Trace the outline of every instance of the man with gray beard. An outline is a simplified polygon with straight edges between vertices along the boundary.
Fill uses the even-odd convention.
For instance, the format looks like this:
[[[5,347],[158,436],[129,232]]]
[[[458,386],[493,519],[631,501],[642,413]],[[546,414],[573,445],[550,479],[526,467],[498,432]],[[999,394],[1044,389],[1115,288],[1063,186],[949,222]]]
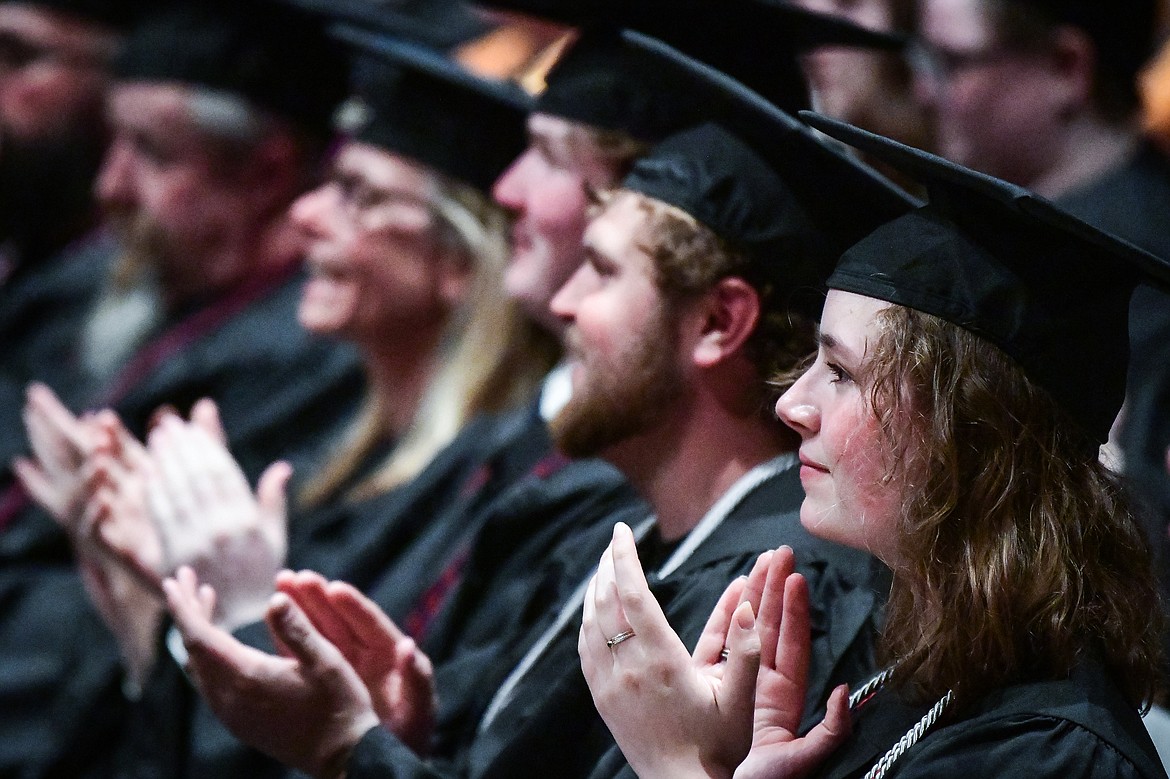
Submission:
[[[75,567],[65,534],[25,496],[61,517],[81,484],[77,456],[87,437],[75,411],[111,406],[134,434],[142,436],[152,414],[163,403],[184,411],[201,396],[217,400],[232,450],[251,477],[277,457],[294,460],[332,433],[357,403],[362,383],[355,353],[312,337],[297,324],[302,246],[286,215],[290,203],[312,183],[330,135],[330,117],[345,88],[345,60],[323,36],[318,20],[272,0],[241,9],[218,1],[169,6],[139,21],[119,54],[105,110],[112,137],[95,185],[98,198],[135,269],[154,280],[160,315],[121,365],[98,387],[73,379],[69,410],[43,384],[30,387],[24,412],[33,455],[14,464],[21,486],[6,490],[0,509],[0,668],[0,775],[77,775],[81,766],[100,767],[119,724],[125,696],[141,680],[123,677],[118,639],[107,633],[81,585],[103,586],[83,548]]]

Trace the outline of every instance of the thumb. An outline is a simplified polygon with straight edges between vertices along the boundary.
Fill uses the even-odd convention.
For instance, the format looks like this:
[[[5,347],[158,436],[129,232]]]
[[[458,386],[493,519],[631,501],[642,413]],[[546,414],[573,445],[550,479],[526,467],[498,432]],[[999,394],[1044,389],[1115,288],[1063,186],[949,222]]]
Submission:
[[[283,532],[286,523],[287,511],[287,485],[292,473],[292,467],[287,462],[279,461],[270,465],[262,474],[257,484],[256,497],[260,510],[260,518],[266,530],[278,529]]]
[[[727,712],[733,726],[742,726],[745,732],[750,733],[754,712],[756,683],[760,664],[761,644],[751,604],[745,601],[739,604],[732,616],[732,623],[728,632],[728,653],[719,700],[719,707]]]
[[[811,768],[821,763],[847,739],[850,734],[852,724],[848,704],[848,693],[846,685],[840,685],[833,692],[828,700],[825,718],[802,739],[801,759]]]
[[[271,597],[266,619],[275,639],[284,645],[299,662],[308,668],[318,668],[338,665],[345,662],[338,650],[320,634],[300,608],[284,593],[278,592]]]
[[[209,435],[220,444],[227,445],[227,435],[222,423],[216,403],[210,398],[205,397],[198,400],[192,407],[190,414],[190,421]]]

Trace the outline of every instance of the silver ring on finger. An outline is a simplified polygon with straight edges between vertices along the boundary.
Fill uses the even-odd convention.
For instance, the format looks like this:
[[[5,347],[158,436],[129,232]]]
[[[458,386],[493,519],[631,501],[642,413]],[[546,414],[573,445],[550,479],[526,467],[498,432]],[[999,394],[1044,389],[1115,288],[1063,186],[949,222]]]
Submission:
[[[631,638],[635,637],[636,633],[632,630],[625,630],[607,639],[606,642],[607,647],[612,648],[621,643]]]

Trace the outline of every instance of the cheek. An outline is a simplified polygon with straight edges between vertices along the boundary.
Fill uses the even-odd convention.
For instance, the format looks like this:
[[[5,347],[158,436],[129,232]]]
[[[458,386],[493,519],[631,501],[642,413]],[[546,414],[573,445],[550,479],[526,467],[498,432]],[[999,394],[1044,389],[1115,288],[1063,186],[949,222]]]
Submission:
[[[580,242],[585,227],[588,204],[584,191],[578,180],[548,182],[543,186],[534,188],[534,199],[529,213],[533,227],[547,240],[554,243],[573,242]]]

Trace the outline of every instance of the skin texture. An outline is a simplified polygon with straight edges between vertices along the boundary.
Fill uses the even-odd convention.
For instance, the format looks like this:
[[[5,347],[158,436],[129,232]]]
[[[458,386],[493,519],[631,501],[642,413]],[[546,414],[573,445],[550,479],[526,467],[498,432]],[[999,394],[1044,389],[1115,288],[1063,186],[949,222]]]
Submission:
[[[809,653],[808,587],[794,569],[793,553],[786,547],[762,554],[748,577],[733,582],[723,594],[690,657],[670,627],[645,581],[630,528],[619,523],[587,592],[578,647],[585,676],[600,714],[639,777],[788,777],[805,776],[848,735],[847,695],[841,687],[830,698],[826,719],[801,739],[795,735],[802,713]],[[606,638],[631,629],[636,636],[612,647],[606,645]],[[725,646],[729,652],[725,662],[720,655]]]
[[[499,178],[493,188],[493,198],[516,216],[512,231],[512,254],[505,276],[505,289],[533,319],[555,333],[560,331],[561,321],[549,311],[549,301],[582,261],[581,240],[587,221],[587,187],[602,189],[614,184],[617,173],[600,152],[582,139],[579,128],[567,121],[550,115],[534,114],[528,120],[530,146]]]
[[[806,496],[801,508],[801,522],[810,532],[833,541],[869,551],[889,565],[897,564],[897,522],[903,493],[897,481],[889,477],[891,464],[888,443],[880,434],[877,419],[868,400],[865,365],[867,349],[880,333],[874,316],[889,304],[859,295],[833,290],[828,293],[822,318],[819,348],[815,362],[778,401],[775,413],[802,436],[800,477]]]
[[[403,328],[432,328],[442,324],[451,306],[461,300],[470,270],[444,256],[435,240],[429,205],[433,181],[424,168],[377,147],[349,141],[338,153],[328,181],[293,203],[289,216],[306,238],[306,258],[311,277],[304,290],[298,313],[301,324],[312,332],[345,338],[355,343],[373,345]]]
[[[830,116],[852,121],[869,108],[868,103],[885,88],[880,71],[883,54],[861,48],[824,46],[816,48],[801,59],[815,97],[818,110]],[[878,30],[890,30],[893,26],[891,10],[886,0],[795,0],[794,4],[812,11],[839,16],[865,27]]]
[[[642,220],[635,197],[620,194],[590,224],[584,236],[585,260],[552,301],[552,310],[568,324],[565,340],[572,367],[573,396],[551,427],[559,450],[574,457],[596,456],[626,438],[651,430],[659,420],[660,411],[677,396],[683,383],[676,344],[675,325],[656,286],[651,258],[638,247],[636,239]]]
[[[120,234],[125,250],[155,271],[169,304],[228,288],[258,271],[264,259],[266,232],[283,212],[299,183],[290,137],[275,133],[244,157],[228,159],[196,125],[189,111],[190,88],[174,83],[128,81],[112,86],[107,110],[113,136],[96,183],[96,196]]]
[[[23,62],[0,61],[0,150],[4,139],[10,138],[26,142],[69,134],[80,129],[91,130],[99,127],[106,84],[105,64],[114,47],[114,37],[111,32],[71,16],[20,3],[4,3],[0,8],[0,36],[13,42],[12,50],[24,49]]]
[[[434,708],[430,664],[411,640],[400,632],[375,606],[347,584],[327,583],[314,573],[282,573],[265,619],[284,656],[276,657],[245,646],[209,619],[214,610],[214,590],[200,584],[191,569],[182,567],[175,578],[164,582],[168,605],[190,655],[188,668],[209,706],[238,737],[288,765],[317,777],[340,777],[350,751],[365,732],[380,725],[389,728],[408,744],[420,749],[429,737]]]
[[[920,13],[923,42],[955,63],[944,72],[933,75],[917,70],[916,92],[934,115],[938,153],[960,164],[1030,187],[1057,163],[1066,130],[1063,117],[1081,109],[1085,84],[1078,57],[1071,50],[1066,54],[1006,48],[998,39],[981,0],[923,0]]]

